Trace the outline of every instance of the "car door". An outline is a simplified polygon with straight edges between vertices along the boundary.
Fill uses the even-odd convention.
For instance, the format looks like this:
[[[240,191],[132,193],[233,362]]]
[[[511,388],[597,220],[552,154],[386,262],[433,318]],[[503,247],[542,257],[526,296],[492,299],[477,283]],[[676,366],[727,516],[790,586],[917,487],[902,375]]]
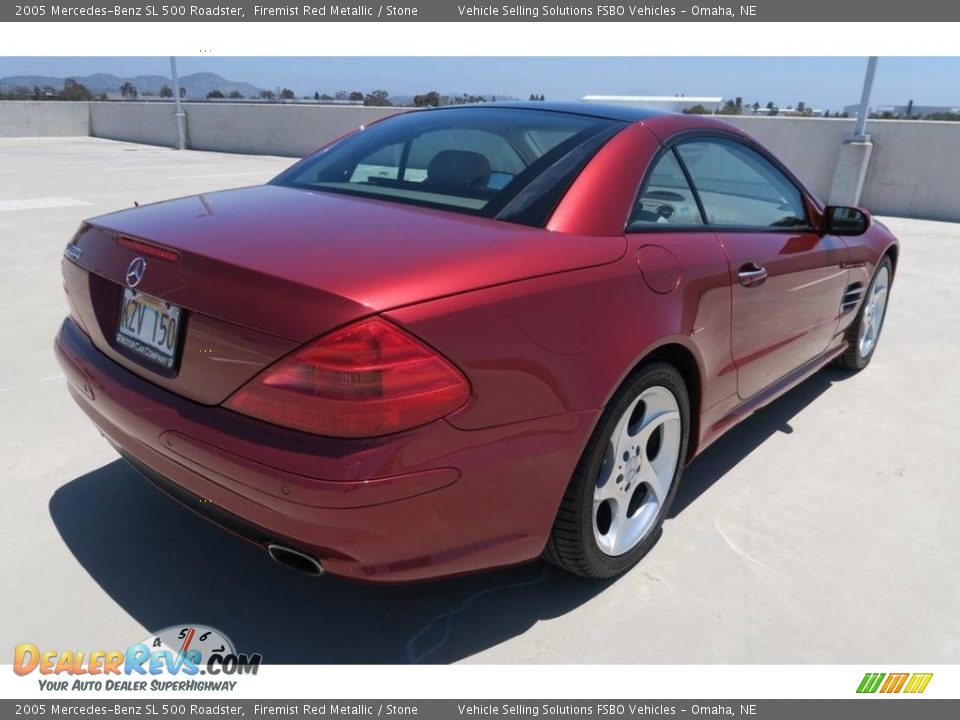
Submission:
[[[704,380],[700,406],[708,411],[736,394],[736,375],[730,351],[731,319],[729,264],[716,234],[706,224],[691,186],[673,150],[667,149],[660,151],[651,163],[635,199],[626,229],[626,235],[644,282],[653,293],[645,295],[639,318],[654,336],[680,332],[695,346]]]
[[[746,400],[825,351],[837,328],[847,276],[845,246],[839,238],[821,235],[811,225],[807,203],[802,191],[768,156],[738,140],[723,136],[690,137],[676,144],[675,150],[691,180],[707,224],[715,231],[729,259],[732,309],[731,349],[738,376],[738,395]]]

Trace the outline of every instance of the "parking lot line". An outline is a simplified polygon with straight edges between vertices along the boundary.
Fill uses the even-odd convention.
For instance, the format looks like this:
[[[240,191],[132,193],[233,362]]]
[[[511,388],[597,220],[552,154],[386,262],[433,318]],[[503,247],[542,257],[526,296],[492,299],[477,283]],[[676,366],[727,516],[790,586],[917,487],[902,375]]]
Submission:
[[[50,198],[38,198],[14,200],[0,200],[0,212],[7,211],[32,210],[80,206],[92,204],[90,202],[74,198],[64,197],[54,197]]]
[[[261,176],[272,173],[268,170],[262,170],[258,171],[254,171],[210,174],[192,175],[170,176],[167,179],[175,180],[180,179],[207,178],[233,177],[248,176],[254,175]]]

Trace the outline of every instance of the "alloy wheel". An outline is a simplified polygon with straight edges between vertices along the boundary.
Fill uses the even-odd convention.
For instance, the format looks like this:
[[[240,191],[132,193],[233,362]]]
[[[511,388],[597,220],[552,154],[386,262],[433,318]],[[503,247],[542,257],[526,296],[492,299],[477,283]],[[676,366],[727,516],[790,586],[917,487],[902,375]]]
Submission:
[[[859,330],[858,342],[861,357],[866,358],[871,354],[875,347],[883,323],[887,301],[890,275],[887,267],[883,265],[878,272],[870,289],[869,294],[865,301],[865,307]]]
[[[613,430],[595,484],[593,502],[593,530],[597,546],[606,555],[619,556],[628,552],[644,539],[657,524],[657,519],[668,497],[679,460],[682,427],[678,402],[671,391],[661,385],[646,389],[635,398],[622,415]]]

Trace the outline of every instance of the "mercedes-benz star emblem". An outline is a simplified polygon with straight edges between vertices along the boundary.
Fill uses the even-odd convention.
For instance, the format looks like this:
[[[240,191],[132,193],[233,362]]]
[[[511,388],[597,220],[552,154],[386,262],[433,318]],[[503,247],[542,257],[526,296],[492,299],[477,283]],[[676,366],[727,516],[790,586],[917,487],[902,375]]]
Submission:
[[[125,277],[127,286],[132,288],[138,285],[144,274],[146,266],[146,261],[141,257],[137,257],[129,264]]]

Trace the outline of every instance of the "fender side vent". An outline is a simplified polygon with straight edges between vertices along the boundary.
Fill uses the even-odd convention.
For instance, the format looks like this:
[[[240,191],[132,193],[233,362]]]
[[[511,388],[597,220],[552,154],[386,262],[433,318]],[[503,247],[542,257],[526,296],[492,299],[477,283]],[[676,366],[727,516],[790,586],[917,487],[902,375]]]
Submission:
[[[864,285],[861,281],[849,285],[846,289],[843,296],[841,304],[841,314],[845,314],[854,310],[858,305],[864,294]]]

